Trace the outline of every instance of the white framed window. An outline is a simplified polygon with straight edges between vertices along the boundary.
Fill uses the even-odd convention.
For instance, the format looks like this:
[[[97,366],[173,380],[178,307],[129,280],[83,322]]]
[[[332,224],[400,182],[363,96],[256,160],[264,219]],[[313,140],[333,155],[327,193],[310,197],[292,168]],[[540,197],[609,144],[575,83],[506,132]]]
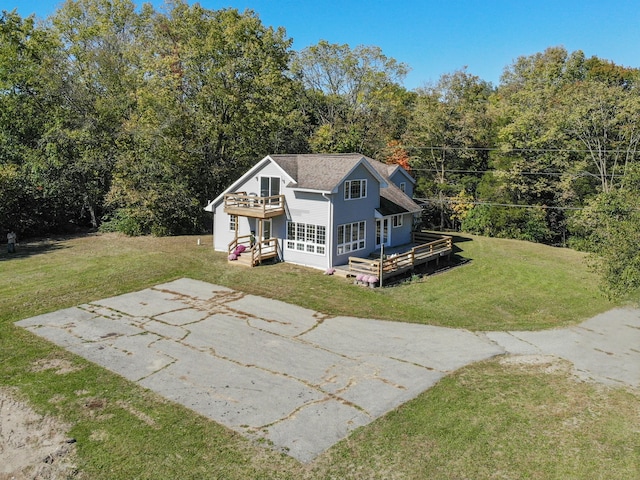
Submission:
[[[402,226],[403,224],[403,215],[401,214],[396,214],[398,215],[393,215],[392,220],[392,224],[394,228],[397,228]]]
[[[366,198],[367,190],[367,179],[359,179],[357,180],[349,180],[345,181],[344,188],[344,199],[347,200],[353,199]]]
[[[324,255],[326,251],[325,242],[326,244],[326,226],[307,224],[299,222],[289,222],[287,224],[287,237],[285,245],[287,249],[300,251]]]
[[[229,230],[231,231],[235,231],[237,227],[237,219],[236,215],[231,214],[230,216],[229,214]]]
[[[406,190],[406,182],[401,182],[399,185],[400,190],[403,192],[407,191]]]
[[[358,250],[364,249],[366,244],[366,221],[361,221],[348,224],[339,225],[337,229],[337,254],[343,254]]]

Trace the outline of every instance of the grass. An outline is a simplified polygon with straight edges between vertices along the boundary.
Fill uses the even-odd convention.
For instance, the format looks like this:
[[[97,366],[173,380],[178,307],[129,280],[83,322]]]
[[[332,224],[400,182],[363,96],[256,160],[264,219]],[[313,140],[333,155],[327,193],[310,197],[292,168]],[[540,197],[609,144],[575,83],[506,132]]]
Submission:
[[[329,471],[331,478],[383,479],[387,478],[438,479],[609,479],[637,478],[640,471],[640,444],[638,440],[638,395],[624,390],[608,390],[600,386],[574,382],[567,378],[568,365],[560,363],[559,368],[549,368],[552,364],[516,366],[493,360],[466,368],[445,379],[434,389],[409,402],[368,427],[360,430],[332,450],[331,454],[318,461],[316,467],[323,476]]]
[[[598,293],[597,280],[586,268],[581,253],[515,241],[466,236],[456,237],[457,258],[470,260],[458,268],[386,289],[366,289],[316,271],[285,264],[249,269],[227,265],[224,255],[195,244],[198,237],[130,238],[110,234],[39,242],[19,246],[19,254],[10,258],[0,253],[0,385],[14,386],[38,411],[54,415],[71,425],[69,434],[76,438],[82,476],[89,479],[261,479],[379,479],[523,478],[540,479],[591,478],[624,479],[640,477],[640,395],[636,390],[607,388],[575,381],[564,364],[520,365],[498,358],[462,369],[407,404],[361,429],[307,466],[254,444],[235,433],[12,325],[15,320],[143,288],[182,277],[194,278],[304,306],[331,315],[349,315],[484,330],[540,329],[573,324],[615,306]],[[63,361],[74,367],[64,374],[35,366],[49,360]]]

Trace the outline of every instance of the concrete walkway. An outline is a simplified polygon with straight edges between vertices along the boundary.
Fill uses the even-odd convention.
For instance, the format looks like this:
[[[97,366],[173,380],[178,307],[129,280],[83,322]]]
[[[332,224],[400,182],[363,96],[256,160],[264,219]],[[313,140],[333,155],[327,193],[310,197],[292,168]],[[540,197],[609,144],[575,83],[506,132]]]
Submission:
[[[222,287],[187,278],[162,285],[21,321],[17,324],[75,353],[249,437],[262,438],[298,460],[308,462],[353,431],[401,405],[434,385],[440,378],[468,364],[505,353],[558,355],[573,362],[581,375],[600,381],[638,386],[640,379],[640,315],[634,310],[619,310],[593,319],[577,328],[544,332],[498,332],[479,335],[465,330],[346,317],[326,317],[316,312],[282,302],[244,294]]]

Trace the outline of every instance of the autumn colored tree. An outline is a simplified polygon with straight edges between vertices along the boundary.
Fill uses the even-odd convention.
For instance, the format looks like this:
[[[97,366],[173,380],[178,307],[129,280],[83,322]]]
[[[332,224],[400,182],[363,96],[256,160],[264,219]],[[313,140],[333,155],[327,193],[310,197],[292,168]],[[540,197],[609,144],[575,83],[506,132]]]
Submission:
[[[410,157],[408,152],[402,145],[399,140],[392,140],[387,143],[384,156],[387,164],[394,165],[394,164],[403,167],[409,174],[412,170],[410,163]]]

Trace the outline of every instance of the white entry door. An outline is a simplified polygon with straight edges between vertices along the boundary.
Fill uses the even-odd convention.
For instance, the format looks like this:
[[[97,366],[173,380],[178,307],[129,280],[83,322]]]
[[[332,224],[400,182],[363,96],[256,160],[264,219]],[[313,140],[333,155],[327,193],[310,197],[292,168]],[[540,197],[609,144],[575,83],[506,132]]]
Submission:
[[[261,240],[268,240],[272,238],[272,219],[266,219],[262,221],[262,236]],[[261,246],[261,251],[262,255],[270,254],[274,252],[276,248],[276,244],[272,242],[268,244],[264,243]]]
[[[272,220],[270,219],[266,219],[262,221],[263,223],[263,231],[262,240],[266,240],[271,238],[272,234]]]

